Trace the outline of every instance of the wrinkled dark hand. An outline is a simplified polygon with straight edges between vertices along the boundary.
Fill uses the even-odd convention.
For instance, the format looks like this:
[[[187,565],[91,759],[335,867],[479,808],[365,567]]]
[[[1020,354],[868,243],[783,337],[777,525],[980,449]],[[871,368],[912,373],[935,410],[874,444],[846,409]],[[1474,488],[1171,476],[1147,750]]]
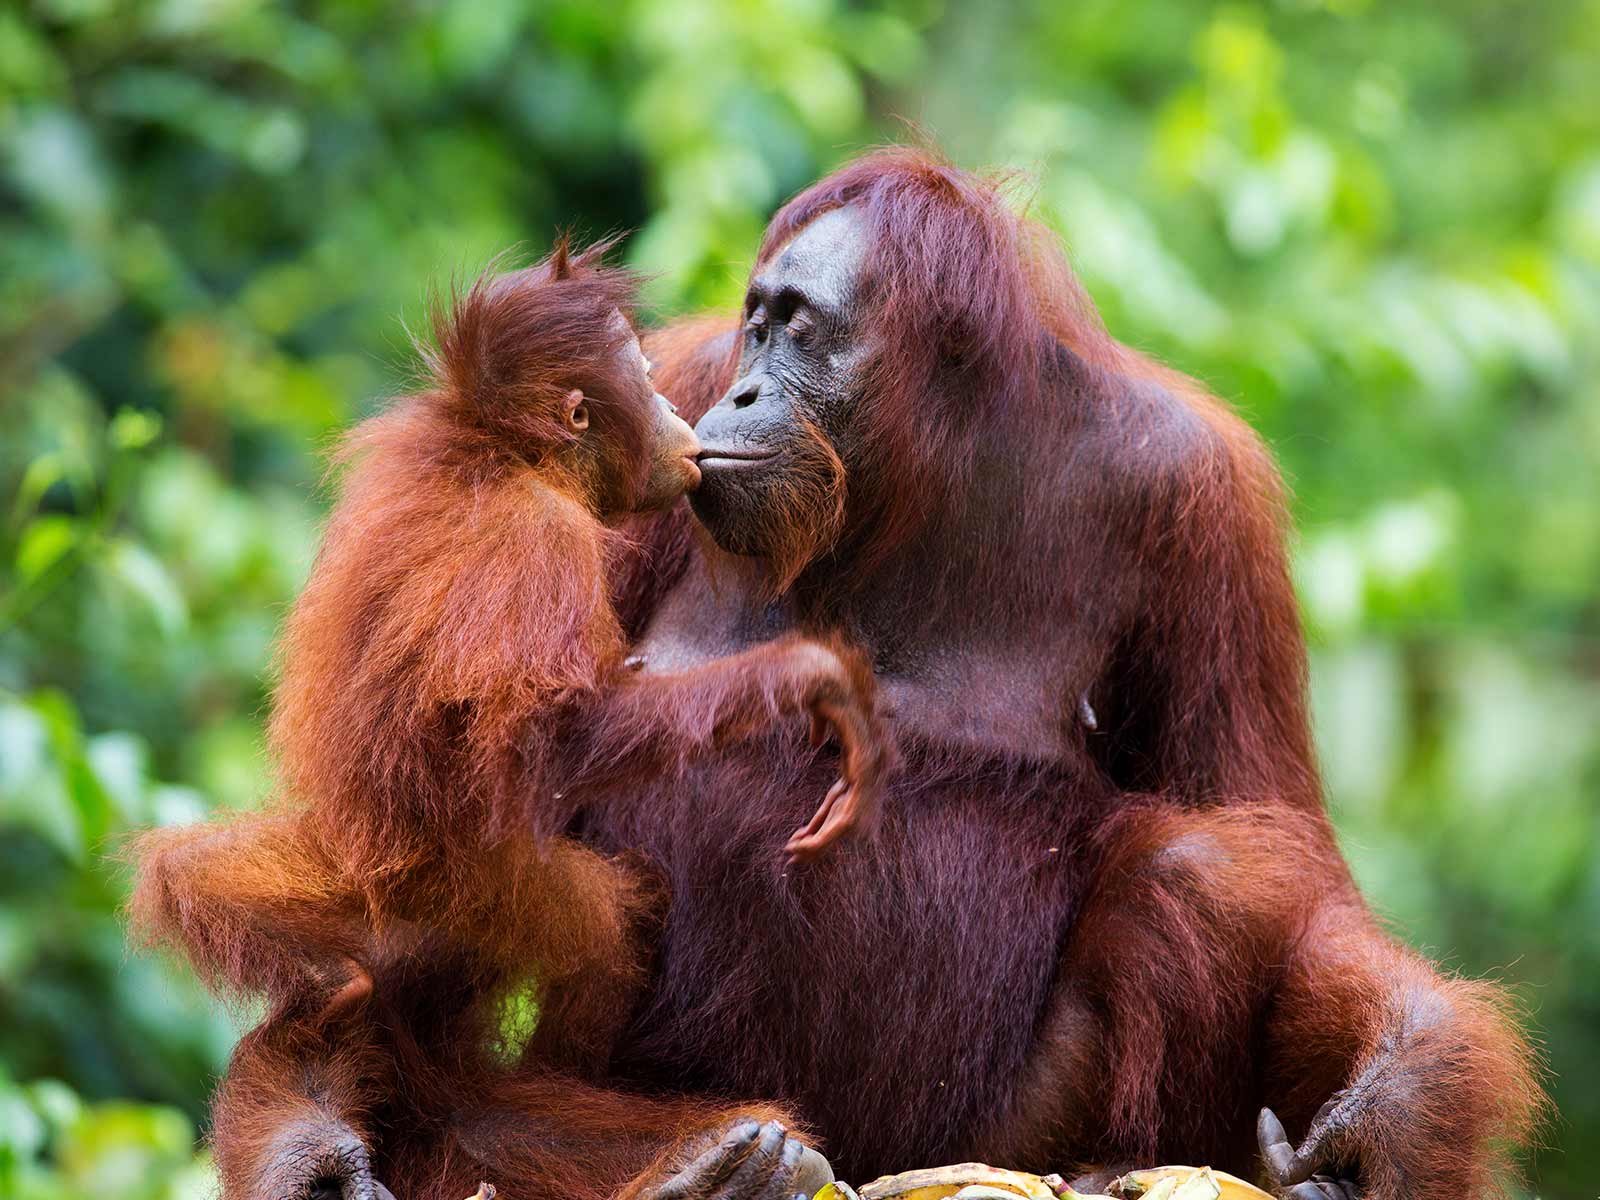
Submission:
[[[1289,1200],[1360,1200],[1362,1193],[1348,1164],[1341,1163],[1336,1156],[1335,1142],[1344,1127],[1342,1092],[1324,1105],[1313,1118],[1306,1136],[1297,1148],[1290,1143],[1282,1124],[1270,1108],[1263,1108],[1258,1119],[1258,1142],[1273,1191]]]
[[[794,1200],[795,1196],[808,1198],[834,1178],[830,1166],[819,1153],[798,1140],[780,1121],[761,1122],[752,1117],[734,1120],[726,1129],[707,1138],[711,1144],[676,1173],[643,1195],[642,1200]]]

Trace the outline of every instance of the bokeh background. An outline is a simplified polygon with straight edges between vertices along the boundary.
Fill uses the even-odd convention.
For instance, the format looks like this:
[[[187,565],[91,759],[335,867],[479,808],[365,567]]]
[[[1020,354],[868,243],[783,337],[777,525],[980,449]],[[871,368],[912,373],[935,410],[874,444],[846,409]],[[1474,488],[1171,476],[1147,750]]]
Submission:
[[[207,1091],[236,1031],[177,967],[128,952],[117,913],[127,883],[111,852],[129,829],[256,803],[269,776],[261,745],[264,669],[276,625],[308,568],[319,525],[318,454],[334,431],[402,384],[424,295],[514,243],[538,254],[557,227],[632,231],[627,258],[656,275],[649,299],[659,316],[734,301],[766,216],[789,194],[864,145],[925,130],[963,164],[1022,167],[1116,333],[1198,375],[1238,404],[1276,448],[1294,490],[1300,587],[1315,650],[1315,708],[1332,806],[1356,873],[1401,934],[1457,968],[1514,984],[1547,1048],[1561,1116],[1532,1165],[1530,1191],[1591,1198],[1600,1187],[1600,6],[1595,0],[1282,0],[1276,3],[681,0],[250,3],[233,0],[25,0],[0,6],[0,1196],[145,1200],[207,1195],[213,1186],[197,1142]]]

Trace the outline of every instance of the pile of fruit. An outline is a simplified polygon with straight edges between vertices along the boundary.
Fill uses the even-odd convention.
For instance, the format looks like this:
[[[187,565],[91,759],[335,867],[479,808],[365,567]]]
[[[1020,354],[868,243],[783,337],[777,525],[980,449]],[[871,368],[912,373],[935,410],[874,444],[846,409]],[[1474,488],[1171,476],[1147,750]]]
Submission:
[[[1017,1200],[1236,1200],[1271,1200],[1269,1194],[1231,1175],[1205,1167],[1170,1166],[1131,1172],[1112,1181],[1106,1194],[1077,1193],[1056,1176],[1043,1177],[971,1163],[903,1173],[879,1178],[857,1191],[844,1183],[832,1183],[821,1189],[812,1200]]]
[[[817,1192],[812,1200],[1059,1200],[1273,1200],[1269,1194],[1229,1174],[1204,1167],[1169,1166],[1130,1172],[1112,1181],[1108,1193],[1082,1193],[1071,1188],[1058,1176],[1038,1176],[970,1162],[880,1177],[857,1191],[845,1182],[830,1183]],[[496,1189],[485,1182],[469,1200],[495,1200]]]

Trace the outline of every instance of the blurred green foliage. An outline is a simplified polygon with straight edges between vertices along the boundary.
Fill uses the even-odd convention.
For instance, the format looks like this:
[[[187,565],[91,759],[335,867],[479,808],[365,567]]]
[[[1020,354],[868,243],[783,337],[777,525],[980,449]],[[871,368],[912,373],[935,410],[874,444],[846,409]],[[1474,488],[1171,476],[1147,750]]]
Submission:
[[[1547,1045],[1562,1115],[1533,1171],[1542,1195],[1592,1196],[1600,1169],[1600,240],[1600,7],[1596,0],[1286,0],[1216,6],[1173,0],[945,4],[937,0],[664,0],[254,4],[243,0],[39,0],[0,8],[0,1197],[173,1197],[205,1194],[210,1178],[192,1139],[234,1031],[179,969],[126,951],[116,910],[126,883],[113,851],[126,830],[254,802],[266,784],[259,725],[270,640],[316,544],[318,449],[331,432],[406,380],[405,333],[427,296],[514,242],[536,253],[557,227],[637,230],[627,246],[662,313],[733,301],[766,217],[781,199],[863,145],[925,128],[964,163],[1021,166],[1117,334],[1208,380],[1272,439],[1295,490],[1301,588],[1315,645],[1315,696],[1331,801],[1357,875],[1402,934],[1468,972],[1496,971],[1519,988]]]

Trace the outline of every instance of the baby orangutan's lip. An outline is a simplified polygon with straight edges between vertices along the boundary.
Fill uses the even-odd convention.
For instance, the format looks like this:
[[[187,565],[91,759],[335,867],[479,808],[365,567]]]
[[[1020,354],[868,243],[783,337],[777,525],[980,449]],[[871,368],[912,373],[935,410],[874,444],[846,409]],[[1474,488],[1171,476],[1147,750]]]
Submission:
[[[685,456],[682,461],[685,469],[686,491],[693,491],[700,485],[702,478],[701,469],[693,457]]]

